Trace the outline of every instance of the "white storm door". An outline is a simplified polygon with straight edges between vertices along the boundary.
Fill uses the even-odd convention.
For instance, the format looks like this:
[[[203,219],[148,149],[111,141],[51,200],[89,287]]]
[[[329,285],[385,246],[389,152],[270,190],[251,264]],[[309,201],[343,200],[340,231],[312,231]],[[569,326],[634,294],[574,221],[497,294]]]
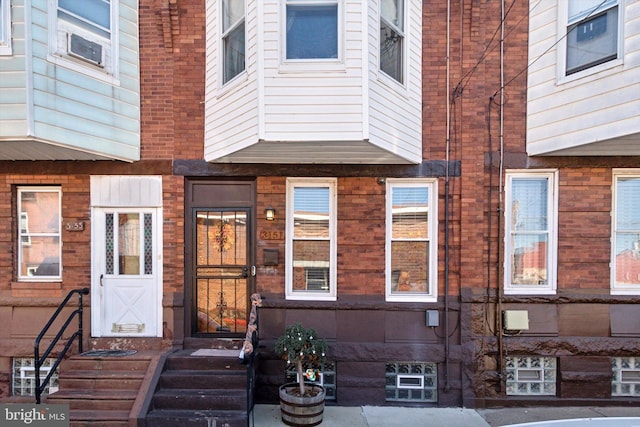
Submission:
[[[92,283],[92,335],[105,337],[112,336],[133,336],[156,337],[162,336],[161,319],[161,276],[158,250],[161,246],[160,209],[156,208],[93,208],[93,237],[94,265]]]

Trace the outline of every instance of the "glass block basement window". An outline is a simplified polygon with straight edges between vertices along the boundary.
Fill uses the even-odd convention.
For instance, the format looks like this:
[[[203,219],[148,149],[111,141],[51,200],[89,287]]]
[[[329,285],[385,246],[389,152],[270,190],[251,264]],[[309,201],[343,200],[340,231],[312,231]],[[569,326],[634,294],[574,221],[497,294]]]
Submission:
[[[506,395],[556,395],[556,381],[557,363],[556,358],[544,357],[506,357]]]
[[[613,373],[612,382],[612,396],[627,396],[640,397],[640,357],[612,357],[612,369]]]
[[[326,395],[325,400],[336,401],[336,370],[335,363],[327,361],[319,367],[319,373],[316,374],[316,380],[312,381],[306,378],[304,382],[316,383],[324,387]],[[296,369],[294,365],[290,365],[286,371],[286,382],[298,382],[297,373]],[[311,365],[303,363],[303,371],[314,368]]]
[[[393,362],[386,365],[386,401],[395,402],[437,402],[437,363],[415,362]]]
[[[33,358],[13,358],[12,383],[12,395],[17,396],[35,396],[35,391],[36,387],[35,380],[35,364]],[[58,391],[58,374],[56,371],[52,376],[48,385],[44,390],[43,394],[50,394]],[[40,375],[42,383],[50,371],[55,359],[50,358],[45,360],[44,364],[40,369]]]

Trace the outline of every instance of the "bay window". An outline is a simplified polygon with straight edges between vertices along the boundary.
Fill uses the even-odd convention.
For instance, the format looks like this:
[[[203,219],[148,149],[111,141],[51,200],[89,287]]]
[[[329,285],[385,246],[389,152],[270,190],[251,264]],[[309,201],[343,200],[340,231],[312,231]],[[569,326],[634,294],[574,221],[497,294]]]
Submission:
[[[620,38],[619,31],[619,11],[618,0],[569,0],[568,5],[566,37],[566,75],[570,75],[618,58],[619,42]]]
[[[245,17],[244,0],[221,0],[222,8],[222,31],[223,73],[223,85],[239,74],[245,69]]]
[[[403,73],[404,50],[405,40],[404,29],[405,25],[404,20],[404,0],[382,0],[380,4],[380,70],[387,75],[400,83],[404,82]]]
[[[0,55],[11,55],[12,52],[11,47],[11,27],[10,0],[0,0]]]
[[[339,8],[338,0],[286,0],[285,25],[286,53],[285,58],[289,60],[338,59]]]

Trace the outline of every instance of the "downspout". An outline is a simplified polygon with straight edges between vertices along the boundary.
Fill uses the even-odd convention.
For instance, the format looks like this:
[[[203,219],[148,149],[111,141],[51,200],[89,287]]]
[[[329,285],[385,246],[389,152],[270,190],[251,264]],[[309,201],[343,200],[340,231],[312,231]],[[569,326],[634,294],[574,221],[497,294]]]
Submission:
[[[505,1],[501,0],[501,25],[500,48],[500,85],[499,118],[499,147],[500,151],[499,170],[499,186],[498,191],[499,195],[498,216],[498,236],[502,236],[498,243],[498,256],[497,260],[498,264],[497,285],[498,291],[496,309],[496,322],[498,338],[498,347],[499,353],[497,363],[500,375],[500,391],[504,392],[504,379],[502,374],[504,370],[503,353],[504,355],[504,341],[502,331],[502,308],[504,293],[504,271],[501,267],[502,247],[505,237],[502,230],[503,200],[503,185],[504,149],[504,92],[504,39]]]
[[[447,97],[446,120],[446,149],[445,190],[445,262],[444,268],[445,280],[444,311],[444,330],[445,339],[444,346],[445,354],[444,391],[449,393],[450,387],[449,376],[450,365],[449,361],[450,357],[449,328],[449,188],[450,172],[449,168],[450,152],[451,129],[450,122],[451,95],[450,86],[450,16],[451,0],[447,0],[447,7],[446,40],[446,89]]]

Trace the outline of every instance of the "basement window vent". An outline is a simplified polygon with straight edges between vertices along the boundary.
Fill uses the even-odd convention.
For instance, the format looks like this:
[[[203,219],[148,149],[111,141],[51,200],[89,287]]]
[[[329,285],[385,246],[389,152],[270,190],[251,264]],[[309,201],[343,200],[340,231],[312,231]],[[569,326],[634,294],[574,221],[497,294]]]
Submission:
[[[35,363],[33,358],[13,358],[12,381],[12,396],[35,396]],[[43,394],[51,394],[58,391],[58,374],[56,370],[52,376],[49,383],[45,389]],[[41,383],[49,373],[55,361],[53,358],[47,358],[40,370]]]
[[[612,396],[627,396],[640,397],[640,357],[612,357],[612,371],[613,375],[612,380]]]
[[[394,362],[386,364],[386,401],[391,402],[437,402],[437,364],[425,362]]]
[[[336,401],[336,366],[334,362],[327,361],[319,367],[313,367],[309,364],[303,364],[303,372],[309,369],[316,369],[316,381],[311,381],[305,378],[305,382],[310,382],[322,385],[325,389],[326,395],[325,400]],[[298,375],[295,366],[289,366],[286,372],[286,382],[298,382]]]
[[[506,391],[507,395],[556,395],[556,382],[557,362],[556,358],[544,357],[506,357]]]

